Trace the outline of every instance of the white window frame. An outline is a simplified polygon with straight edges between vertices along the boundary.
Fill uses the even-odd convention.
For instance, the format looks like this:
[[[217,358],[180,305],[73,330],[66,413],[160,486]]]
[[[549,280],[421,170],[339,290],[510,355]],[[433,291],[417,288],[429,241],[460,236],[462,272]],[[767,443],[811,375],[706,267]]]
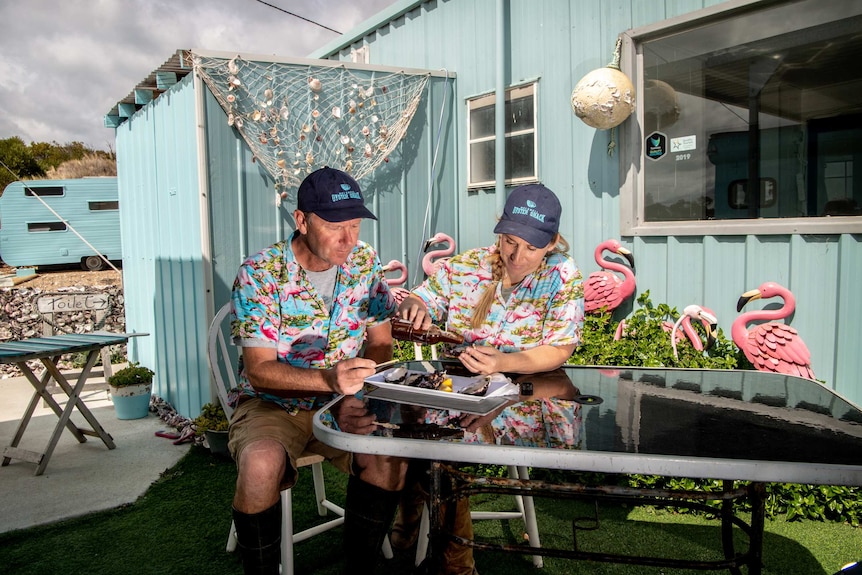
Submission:
[[[533,127],[529,129],[513,131],[505,134],[507,140],[512,137],[533,133],[533,173],[529,176],[514,178],[506,178],[505,183],[509,185],[518,185],[538,182],[538,160],[539,156],[538,127],[538,79],[506,88],[506,101],[530,95],[533,100]],[[491,92],[467,99],[467,121],[466,126],[467,148],[467,188],[473,190],[494,187],[496,183],[494,179],[477,182],[471,182],[472,176],[471,151],[474,144],[495,140],[496,134],[473,139],[470,132],[472,111],[476,109],[495,106],[496,100],[496,92]]]
[[[644,159],[642,143],[646,134],[641,133],[644,122],[643,102],[637,99],[636,120],[634,116],[620,126],[620,232],[626,236],[683,236],[730,235],[829,234],[862,233],[862,216],[830,216],[820,217],[737,219],[646,222],[644,215]],[[648,26],[627,31],[622,35],[623,45],[621,68],[632,80],[637,93],[643,92],[643,57],[640,43],[717,22],[732,16],[738,16],[741,12],[774,7],[777,3],[754,0],[732,0],[718,5]],[[857,6],[853,9],[855,14],[861,9]],[[856,4],[848,3],[847,8]]]

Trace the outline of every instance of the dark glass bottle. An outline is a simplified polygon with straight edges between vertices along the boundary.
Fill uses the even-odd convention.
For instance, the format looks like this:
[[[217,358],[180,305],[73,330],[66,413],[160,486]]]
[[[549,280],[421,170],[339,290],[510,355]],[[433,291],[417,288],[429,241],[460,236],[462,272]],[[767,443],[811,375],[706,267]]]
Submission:
[[[392,320],[391,325],[393,338],[400,340],[413,342],[423,344],[435,344],[439,343],[460,344],[464,341],[463,337],[454,333],[441,329],[433,324],[428,330],[424,330],[413,327],[413,323],[403,319],[397,318]]]

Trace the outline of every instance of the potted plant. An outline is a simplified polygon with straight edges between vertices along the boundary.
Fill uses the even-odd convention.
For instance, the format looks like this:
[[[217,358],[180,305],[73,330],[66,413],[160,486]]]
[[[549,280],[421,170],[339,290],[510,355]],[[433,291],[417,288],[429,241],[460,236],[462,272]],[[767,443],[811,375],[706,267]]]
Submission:
[[[126,367],[112,374],[108,379],[111,396],[118,419],[140,419],[148,415],[154,372],[148,368],[141,366],[137,362],[132,362]]]
[[[201,414],[194,421],[197,436],[203,435],[212,453],[219,455],[229,455],[229,451],[227,447],[229,422],[221,405],[217,403],[208,403],[201,407]]]

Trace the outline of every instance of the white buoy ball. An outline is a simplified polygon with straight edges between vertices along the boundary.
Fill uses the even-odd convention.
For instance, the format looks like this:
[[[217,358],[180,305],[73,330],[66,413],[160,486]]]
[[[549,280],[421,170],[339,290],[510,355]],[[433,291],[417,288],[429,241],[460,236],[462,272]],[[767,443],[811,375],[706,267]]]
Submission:
[[[628,77],[618,69],[606,67],[591,71],[580,80],[574,89],[571,96],[571,103],[574,113],[589,126],[601,129],[608,129],[618,126],[634,111],[636,103],[634,87]]]

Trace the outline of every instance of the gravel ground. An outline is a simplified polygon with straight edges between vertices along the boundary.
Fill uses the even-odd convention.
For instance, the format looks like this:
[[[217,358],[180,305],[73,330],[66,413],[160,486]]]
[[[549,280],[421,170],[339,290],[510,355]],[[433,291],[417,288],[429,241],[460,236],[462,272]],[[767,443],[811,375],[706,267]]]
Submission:
[[[34,278],[18,284],[14,287],[22,288],[39,289],[48,292],[55,291],[59,288],[75,286],[96,286],[121,285],[121,273],[110,269],[103,271],[87,271],[71,268],[60,268],[44,270],[40,268]],[[4,264],[0,264],[0,276],[15,272],[15,268],[10,268]]]

